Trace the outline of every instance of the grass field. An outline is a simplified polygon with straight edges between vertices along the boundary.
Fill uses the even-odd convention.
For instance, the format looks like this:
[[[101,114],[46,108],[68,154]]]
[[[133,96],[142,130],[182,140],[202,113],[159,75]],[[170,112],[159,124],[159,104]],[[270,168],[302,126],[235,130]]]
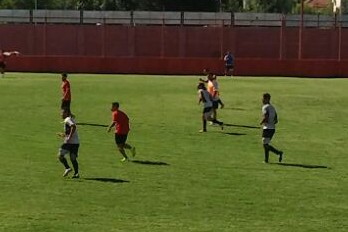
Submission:
[[[54,133],[62,131],[59,107],[60,103],[60,76],[56,74],[42,74],[8,73],[5,79],[0,79],[0,145],[1,151],[0,186],[0,231],[9,232],[36,231],[92,232],[130,231],[169,232],[292,231],[319,231],[342,232],[348,230],[348,153],[347,135],[348,127],[348,79],[254,78],[219,78],[220,89],[226,108],[219,111],[219,118],[228,125],[223,132],[217,127],[210,126],[206,134],[197,133],[201,127],[201,106],[197,105],[196,83],[198,77],[115,75],[69,75],[73,96],[72,109],[76,117],[81,144],[79,158],[81,179],[62,178],[63,166],[56,160],[56,154],[61,141]],[[278,131],[272,143],[285,152],[283,165],[278,165],[275,155],[270,157],[271,164],[262,164],[263,156],[258,123],[260,119],[261,96],[264,91],[269,91],[279,114]],[[114,145],[112,133],[107,134],[105,126],[111,121],[110,105],[115,100],[119,101],[123,110],[130,116],[132,129],[128,141],[138,148],[134,162],[122,163]]]

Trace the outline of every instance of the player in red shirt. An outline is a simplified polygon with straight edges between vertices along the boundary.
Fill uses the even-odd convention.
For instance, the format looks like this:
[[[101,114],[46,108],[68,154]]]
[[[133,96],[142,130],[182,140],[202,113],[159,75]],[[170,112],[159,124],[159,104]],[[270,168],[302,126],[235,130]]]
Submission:
[[[62,110],[66,110],[68,111],[70,115],[72,115],[71,112],[70,108],[71,100],[71,93],[70,84],[68,80],[67,79],[68,76],[67,73],[62,73],[61,76],[62,82],[61,87],[62,95],[61,104],[61,108]]]
[[[110,132],[112,127],[115,127],[115,142],[117,146],[119,151],[122,155],[123,157],[121,161],[123,161],[122,162],[130,160],[126,154],[125,149],[130,149],[134,158],[135,154],[135,147],[132,146],[126,143],[127,138],[129,130],[130,130],[129,125],[129,119],[128,117],[123,111],[119,110],[119,104],[118,102],[114,102],[113,101],[111,110],[112,112],[112,121],[107,131]]]

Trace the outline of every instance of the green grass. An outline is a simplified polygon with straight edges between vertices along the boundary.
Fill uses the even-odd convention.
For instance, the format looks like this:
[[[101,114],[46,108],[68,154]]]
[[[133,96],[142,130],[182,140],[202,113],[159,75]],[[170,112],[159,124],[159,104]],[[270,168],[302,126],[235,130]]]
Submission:
[[[105,127],[82,125],[77,126],[81,142],[79,158],[81,179],[62,178],[63,167],[56,159],[56,153],[61,141],[54,134],[62,130],[60,115],[60,78],[58,74],[42,74],[8,73],[5,79],[0,79],[1,106],[0,129],[1,166],[0,171],[0,231],[8,232],[37,231],[93,232],[130,231],[169,232],[292,231],[347,231],[348,223],[347,141],[348,119],[348,79],[252,78],[219,78],[220,89],[226,108],[218,111],[220,119],[230,125],[222,132],[216,127],[209,127],[206,134],[197,133],[201,126],[201,107],[197,105],[196,87],[197,77],[174,77],[123,75],[70,75],[73,97],[72,108],[78,123],[108,125],[111,119],[110,102],[118,100],[131,119],[131,131],[128,142],[136,146],[138,153],[135,159],[141,162],[121,163],[113,141],[112,133],[108,134]],[[263,155],[258,124],[260,118],[261,96],[264,91],[269,91],[279,116],[279,124],[273,144],[286,152],[284,162],[286,166],[276,165],[276,156],[271,156],[271,165],[262,164]]]

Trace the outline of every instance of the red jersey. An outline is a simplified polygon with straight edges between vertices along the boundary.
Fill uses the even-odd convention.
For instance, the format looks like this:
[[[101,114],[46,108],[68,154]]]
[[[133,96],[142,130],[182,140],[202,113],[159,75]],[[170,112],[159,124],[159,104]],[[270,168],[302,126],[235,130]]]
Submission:
[[[71,96],[70,85],[69,81],[65,80],[66,81],[63,81],[61,86],[62,94],[62,99],[65,100],[71,100]]]
[[[119,110],[112,112],[112,121],[116,123],[115,126],[115,133],[118,134],[123,135],[128,134],[129,130],[130,130],[129,125],[129,119],[127,115],[123,112]]]

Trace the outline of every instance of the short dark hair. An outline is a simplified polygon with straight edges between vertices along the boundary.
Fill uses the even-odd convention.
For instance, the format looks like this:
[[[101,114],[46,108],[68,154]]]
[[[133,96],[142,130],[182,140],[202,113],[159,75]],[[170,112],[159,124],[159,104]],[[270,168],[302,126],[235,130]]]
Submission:
[[[205,89],[205,87],[204,83],[200,82],[199,82],[197,86],[197,89]]]
[[[119,105],[119,102],[113,102],[112,105],[113,107],[117,107],[118,109]]]
[[[266,99],[270,100],[271,99],[271,95],[268,93],[264,93],[263,96],[264,99]]]
[[[62,73],[61,76],[63,77],[67,77],[69,75],[66,73]]]

